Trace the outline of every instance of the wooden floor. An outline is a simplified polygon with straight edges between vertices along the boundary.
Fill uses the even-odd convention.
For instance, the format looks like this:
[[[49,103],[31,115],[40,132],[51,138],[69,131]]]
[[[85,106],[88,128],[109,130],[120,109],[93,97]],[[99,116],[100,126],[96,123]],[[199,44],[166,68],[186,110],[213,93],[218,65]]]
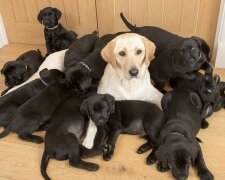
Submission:
[[[107,162],[103,161],[101,156],[94,157],[86,160],[100,164],[100,169],[96,172],[90,172],[73,168],[68,165],[68,161],[60,161],[50,160],[48,168],[48,173],[53,180],[73,179],[78,180],[125,180],[127,179],[132,180],[153,179],[157,180],[166,179],[172,179],[171,173],[159,173],[156,169],[156,165],[148,166],[145,163],[145,159],[148,153],[141,155],[137,154],[136,150],[144,141],[136,136],[121,135],[118,140],[114,156],[111,161]],[[39,168],[40,168],[40,161],[43,151],[43,144],[37,145],[19,140],[15,134],[11,134],[5,138],[0,140],[0,180],[6,179],[27,180],[35,180],[42,179]],[[214,175],[217,180],[225,180],[225,110],[222,110],[214,114],[208,121],[210,124],[209,128],[205,130],[201,130],[198,136],[203,142],[201,145],[207,166]],[[25,51],[40,48],[43,52],[44,48],[40,46],[20,45],[11,44],[0,49],[0,68],[8,60],[13,59]],[[221,76],[221,79],[225,81],[225,69],[216,69],[215,72]],[[198,179],[196,172],[191,167],[190,172],[189,179]],[[0,78],[0,90],[4,88],[2,75]]]

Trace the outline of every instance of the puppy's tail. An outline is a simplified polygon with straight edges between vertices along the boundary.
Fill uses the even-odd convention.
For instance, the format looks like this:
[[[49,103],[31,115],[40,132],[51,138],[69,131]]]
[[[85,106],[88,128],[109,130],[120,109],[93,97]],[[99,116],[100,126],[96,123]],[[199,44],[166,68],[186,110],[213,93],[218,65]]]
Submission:
[[[102,154],[103,154],[104,145],[100,145],[92,148],[93,149],[89,149],[80,144],[80,156],[83,158],[87,158]]]
[[[0,139],[3,138],[8,135],[11,131],[11,126],[10,125],[6,127],[0,134]]]
[[[121,11],[120,16],[121,18],[123,22],[124,22],[128,29],[131,29],[129,30],[134,31],[136,29],[136,25],[132,25],[124,16],[122,12]]]
[[[50,157],[47,153],[48,152],[44,151],[41,162],[41,173],[45,180],[51,180],[46,171],[47,169],[47,167]]]

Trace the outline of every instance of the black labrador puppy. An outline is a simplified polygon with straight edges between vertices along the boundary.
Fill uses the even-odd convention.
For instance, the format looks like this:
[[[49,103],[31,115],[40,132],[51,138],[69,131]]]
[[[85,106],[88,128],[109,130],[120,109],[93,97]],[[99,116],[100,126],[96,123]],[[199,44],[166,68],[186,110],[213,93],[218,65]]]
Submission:
[[[141,35],[147,38],[151,41],[155,43],[156,47],[155,57],[156,55],[156,57],[163,53],[165,50],[174,45],[180,42],[180,41],[184,38],[179,36],[164,30],[158,27],[150,26],[137,27],[133,25],[124,17],[123,13],[120,13],[120,16],[122,20],[128,28],[129,29],[133,32]],[[205,40],[201,38],[193,36],[192,39],[196,40],[199,44],[199,45],[206,56],[208,61],[210,60],[209,55],[210,48],[209,47]]]
[[[50,123],[47,128],[45,138],[45,149],[42,157],[41,170],[42,176],[46,179],[50,179],[46,172],[47,166],[50,158],[60,160],[64,160],[69,159],[69,164],[74,167],[91,171],[95,171],[100,167],[96,164],[86,162],[81,159],[81,157],[87,157],[93,156],[98,154],[102,154],[103,146],[99,146],[89,150],[80,144],[80,140],[85,133],[86,125],[90,117],[92,120],[96,117],[92,115],[98,113],[99,117],[103,116],[108,118],[109,114],[108,114],[102,109],[90,109],[90,111],[83,111],[83,107],[90,106],[95,106],[103,101],[107,102],[107,97],[104,95],[100,95],[96,94],[89,97],[82,103],[82,99],[76,96],[72,96],[59,105],[55,112],[53,117]],[[96,123],[101,119],[95,119]]]
[[[32,50],[28,51],[19,56],[15,61],[9,61],[5,64],[1,70],[1,75],[2,73],[5,77],[5,85],[8,86],[8,89],[3,92],[2,95],[4,94],[11,88],[22,83],[32,76],[38,69],[44,60],[44,59],[41,54],[40,50],[34,51],[36,50]]]
[[[51,84],[61,80],[64,76],[64,74],[58,70],[56,69],[49,70],[45,69],[43,69],[40,73],[40,79],[37,79],[21,87],[10,93],[5,95],[2,97],[0,97],[0,115],[1,117],[0,122],[0,126],[2,126],[5,128],[7,128],[9,124],[10,124],[14,114],[18,108],[28,100],[34,96],[38,94],[44,89]],[[4,135],[4,133],[0,135],[0,136]]]
[[[215,107],[215,111],[217,111],[223,108],[225,108],[225,82],[221,82],[219,83],[220,93],[220,101]]]
[[[164,87],[165,83],[169,82],[170,79],[178,77],[181,77],[185,79],[192,79],[196,78],[194,72],[199,70],[206,61],[207,63],[207,59],[205,55],[200,48],[198,42],[191,38],[184,38],[184,39],[180,41],[177,45],[168,49],[162,54],[157,57],[151,61],[149,68],[149,71],[151,75],[151,79],[155,82],[155,87],[163,93],[165,93]],[[206,74],[210,76],[212,75],[212,67],[208,64],[209,66],[205,71]]]
[[[139,135],[142,137],[146,137],[149,141],[153,148],[157,141],[158,133],[160,129],[164,123],[164,116],[162,111],[155,105],[149,102],[133,100],[117,101],[111,96],[107,94],[108,103],[103,102],[92,106],[90,105],[85,107],[85,106],[81,108],[82,112],[94,112],[95,109],[104,109],[109,114],[111,114],[109,118],[105,117],[99,117],[99,114],[93,114],[94,119],[92,119],[95,124],[100,125],[97,129],[97,133],[94,145],[103,143],[106,137],[106,144],[104,150],[104,154],[103,156],[104,160],[110,160],[114,154],[115,146],[118,136],[122,133],[128,134]]]
[[[202,153],[201,148],[197,141],[196,136],[200,129],[201,125],[201,119],[200,112],[202,107],[201,100],[198,95],[198,94],[192,91],[182,90],[174,90],[166,93],[162,99],[162,107],[165,114],[166,122],[160,131],[158,139],[158,143],[147,158],[147,164],[153,164],[157,160],[159,161],[157,165],[158,171],[163,172],[168,171],[170,168],[174,178],[179,180],[188,179],[189,169],[190,165],[196,166],[200,179],[208,180],[212,180],[214,178],[212,174],[208,169],[205,164]],[[143,153],[149,148],[142,146]]]
[[[61,11],[59,9],[50,7],[46,7],[40,11],[37,17],[38,21],[45,26],[44,30],[45,42],[46,40],[47,55],[48,55],[57,51],[62,50],[61,48],[67,49],[71,44],[73,42],[77,39],[77,35],[75,32],[66,30],[62,25],[62,24],[58,22],[62,15]],[[61,42],[59,43],[54,44],[55,41],[59,41],[60,38]],[[60,36],[59,37],[59,38],[56,37]],[[63,43],[63,47],[62,45]]]
[[[203,106],[201,114],[202,121],[201,124],[201,128],[207,128],[209,124],[208,123],[205,119],[211,116],[214,112],[220,110],[217,108],[220,101],[221,99],[220,94],[221,96],[220,87],[220,78],[217,74],[212,77],[207,75],[204,75],[199,72],[198,72],[196,73],[195,74],[196,79],[191,80],[180,78],[179,77],[171,80],[170,84],[173,89],[184,89],[194,91],[200,96],[202,103]]]
[[[4,131],[0,134],[0,138],[2,138],[6,136],[12,131],[18,134],[18,137],[22,140],[31,142],[39,144],[39,143],[43,143],[43,138],[39,136],[33,135],[31,134],[34,132],[45,127],[46,124],[49,123],[57,106],[69,96],[72,90],[67,88],[66,83],[61,82],[57,82],[53,84],[52,84],[43,90],[43,91],[27,101],[21,106],[20,106],[14,114],[11,122]]]
[[[77,63],[73,66],[70,67],[66,72],[66,77],[68,85],[73,87],[77,89],[77,93],[81,95],[82,96],[86,96],[88,93],[96,91],[97,89],[98,84],[104,72],[105,67],[106,63],[101,56],[101,51],[105,46],[108,42],[115,38],[118,35],[124,33],[122,32],[118,32],[120,33],[112,34],[108,34],[98,39],[95,45],[95,46],[94,50],[90,53],[83,59]]]
[[[96,42],[98,38],[97,33],[95,30],[92,34],[88,34],[78,39],[74,42],[71,45],[65,54],[64,63],[65,68],[66,72],[67,70],[78,62],[82,60],[85,56],[94,49],[95,45]]]

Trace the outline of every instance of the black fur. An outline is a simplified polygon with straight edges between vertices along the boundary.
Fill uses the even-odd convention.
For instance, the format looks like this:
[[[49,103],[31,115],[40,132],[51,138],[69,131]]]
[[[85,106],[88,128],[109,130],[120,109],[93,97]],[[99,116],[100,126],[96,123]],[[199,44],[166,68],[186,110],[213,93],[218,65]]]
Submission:
[[[21,87],[10,93],[5,95],[2,97],[0,97],[0,115],[1,117],[0,122],[0,126],[2,126],[5,128],[7,128],[9,124],[10,124],[14,114],[18,108],[28,100],[34,96],[40,93],[46,86],[42,81],[43,80],[48,86],[49,85],[62,79],[64,75],[63,73],[58,70],[54,69],[50,70],[45,69],[40,72],[40,76],[42,80],[39,79],[37,79]]]
[[[32,76],[38,69],[44,60],[39,50],[35,51],[36,50],[30,50],[32,51],[28,51],[21,55],[14,61],[10,61],[5,64],[1,70],[1,75],[2,73],[5,77],[5,85],[8,86],[9,89],[6,90],[8,90],[11,88],[22,83]],[[4,91],[4,93],[2,93],[2,95],[6,93],[8,91]]]
[[[147,159],[147,164],[153,164],[157,160],[159,161],[157,165],[158,171],[163,172],[167,171],[171,169],[173,177],[179,180],[188,179],[189,170],[189,166],[192,165],[196,167],[199,175],[201,179],[205,179],[210,180],[214,178],[212,174],[208,169],[205,164],[202,153],[201,148],[197,141],[196,136],[201,126],[201,118],[200,113],[202,106],[201,101],[197,93],[192,91],[182,90],[175,90],[165,94],[162,100],[162,107],[164,111],[166,119],[166,123],[162,128],[159,134],[157,148],[153,148],[152,152],[150,154]]]
[[[201,114],[202,121],[201,126],[203,128],[207,128],[208,126],[208,122],[204,119],[210,117],[213,113],[214,112],[220,110],[217,108],[220,101],[221,100],[220,93],[220,78],[218,75],[214,75],[214,77],[213,77],[206,75],[202,75],[202,74],[198,72],[194,74],[196,78],[191,80],[180,78],[179,77],[171,80],[170,84],[173,89],[183,89],[195,91],[200,96],[203,106]]]
[[[41,143],[43,142],[43,138],[39,136],[33,135],[31,134],[36,131],[41,127],[45,126],[48,122],[49,123],[58,105],[63,101],[72,93],[70,89],[68,89],[65,83],[61,82],[57,82],[53,84],[52,84],[45,89],[43,91],[27,101],[24,104],[18,108],[13,117],[11,122],[8,126],[0,135],[1,138],[5,136],[10,133],[10,131],[17,133],[19,138],[25,141],[27,141],[35,143]]]
[[[93,113],[88,113],[91,111],[84,111],[84,108],[88,107],[101,102],[105,95],[97,95],[95,94],[86,99],[82,103],[82,99],[76,96],[72,96],[62,103],[58,107],[52,119],[52,120],[48,126],[45,137],[45,148],[44,153],[42,158],[41,169],[42,176],[46,179],[50,179],[46,172],[48,162],[50,158],[61,160],[69,159],[69,164],[74,167],[91,171],[95,171],[100,167],[96,164],[90,163],[81,160],[81,157],[93,156],[98,154],[102,154],[103,146],[99,146],[90,150],[86,149],[86,148],[79,144],[79,142],[84,134],[86,127],[86,122],[91,118]],[[96,109],[97,112],[93,112],[101,115],[105,113],[102,109]]]
[[[62,15],[61,11],[59,9],[50,7],[46,7],[40,11],[37,17],[38,21],[45,26],[44,30],[45,42],[46,40],[47,55],[48,55],[57,51],[69,48],[69,47],[73,41],[74,42],[77,38],[77,34],[75,32],[66,30],[61,24],[61,23],[58,22]]]

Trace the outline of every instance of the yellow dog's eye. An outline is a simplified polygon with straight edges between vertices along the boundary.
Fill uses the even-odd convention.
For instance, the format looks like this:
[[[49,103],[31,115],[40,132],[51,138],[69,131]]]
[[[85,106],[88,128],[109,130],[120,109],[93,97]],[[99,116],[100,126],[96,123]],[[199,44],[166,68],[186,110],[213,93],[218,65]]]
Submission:
[[[120,50],[119,55],[124,57],[125,55],[126,57],[126,52],[125,51],[121,51]]]
[[[138,55],[142,53],[142,49],[141,51],[140,49],[136,51],[137,56]]]

